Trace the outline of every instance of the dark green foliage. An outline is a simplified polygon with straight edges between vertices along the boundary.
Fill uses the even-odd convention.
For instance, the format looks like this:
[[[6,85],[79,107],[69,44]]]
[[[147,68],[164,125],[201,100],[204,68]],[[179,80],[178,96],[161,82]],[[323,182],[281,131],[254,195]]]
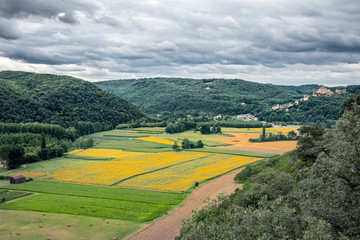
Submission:
[[[65,149],[60,145],[56,145],[54,146],[49,146],[45,148],[40,148],[37,152],[38,157],[42,160],[46,160],[57,157],[61,157],[65,153]]]
[[[211,133],[214,134],[222,133],[221,132],[221,127],[219,126],[213,126],[211,129]]]
[[[66,127],[73,126],[80,122],[87,122],[104,124],[114,128],[117,124],[127,122],[138,119],[144,116],[137,108],[120,98],[104,91],[98,88],[92,83],[66,76],[61,76],[46,74],[37,74],[22,72],[17,72],[5,71],[0,73],[0,121],[17,123],[24,122],[37,122],[57,124]],[[80,135],[87,131],[90,133],[92,129],[79,130]],[[80,129],[81,125],[74,128]]]
[[[39,156],[37,154],[33,153],[25,153],[24,156],[24,164],[31,163],[39,161]]]
[[[236,176],[236,180],[245,182],[243,190],[238,190],[229,197],[222,197],[195,213],[191,219],[185,220],[178,239],[300,239],[306,240],[319,239],[360,239],[360,233],[360,120],[360,106],[355,103],[352,107],[345,110],[342,117],[338,122],[335,130],[326,132],[317,125],[308,126],[301,129],[300,154],[304,162],[314,163],[304,166],[298,164],[297,154],[294,154],[294,159],[289,158],[290,154],[273,158],[267,161],[248,166],[241,173]]]
[[[27,196],[32,194],[33,193],[18,191],[13,191],[10,190],[6,191],[0,192],[0,204],[9,201],[19,198]]]
[[[342,118],[338,122],[335,131],[330,133],[325,136],[328,140],[325,147],[327,150],[320,154],[312,168],[303,176],[303,180],[299,184],[301,200],[300,205],[304,214],[317,217],[325,220],[330,223],[334,231],[341,232],[353,239],[358,239],[360,236],[360,154],[360,106],[355,104],[352,111],[345,111]]]
[[[198,140],[196,144],[196,148],[203,148],[204,146],[203,142],[200,140]]]
[[[77,139],[73,144],[73,147],[83,149],[85,149],[93,147],[94,143],[94,140],[90,138],[88,139],[82,138]]]
[[[76,133],[76,129],[72,128],[70,128],[66,129],[58,125],[53,124],[39,123],[0,123],[0,134],[4,134],[27,133],[40,134],[45,133],[43,134],[48,135],[54,137],[58,139],[68,139],[73,140],[77,137]]]
[[[342,115],[347,111],[351,111],[352,113],[355,109],[354,110],[354,106],[359,105],[360,105],[360,95],[358,95],[358,96],[354,98],[350,98],[346,100],[342,103],[340,111],[340,115]]]
[[[238,120],[236,121],[220,121],[202,122],[198,122],[197,125],[201,127],[201,126],[206,125],[222,127],[233,128],[259,128],[263,126],[263,124],[259,121],[244,121]],[[265,127],[272,127],[271,124],[265,124]]]
[[[184,138],[182,144],[182,148],[185,149],[201,148],[205,147],[204,146],[203,142],[200,140],[199,139],[196,143],[186,138]]]
[[[103,89],[122,97],[148,113],[154,114],[166,111],[183,115],[190,114],[196,117],[204,113],[212,115],[223,114],[235,115],[236,114],[249,113],[256,114],[270,107],[275,104],[280,104],[287,103],[302,98],[304,94],[309,94],[313,91],[311,90],[320,87],[316,85],[295,87],[296,86],[278,86],[270,84],[263,84],[236,79],[190,79],[168,78],[157,78],[153,79],[135,79],[100,82],[95,83]],[[245,102],[245,105],[240,104]]]
[[[285,196],[291,192],[295,186],[293,177],[288,174],[282,173],[283,172],[278,173],[272,172],[264,172],[254,176],[250,180],[251,188],[245,191],[241,194],[235,195],[233,199],[236,204],[242,206],[246,207],[251,206],[258,206],[261,199],[265,197],[268,200],[274,200],[281,196]]]
[[[261,134],[260,137],[255,139],[251,138],[248,140],[251,142],[263,142],[280,141],[290,141],[297,140],[301,137],[297,135],[294,131],[291,131],[287,136],[282,134],[276,134],[270,133],[264,136],[265,135]],[[265,132],[264,130],[263,133]]]
[[[173,124],[170,124],[166,127],[165,132],[170,133],[178,133],[193,129],[195,129],[197,125],[195,122],[189,121],[183,121],[181,122],[177,122]]]
[[[340,115],[339,113],[341,104],[345,99],[349,97],[347,94],[343,96],[315,97],[310,97],[308,101],[300,101],[299,105],[295,105],[291,107],[287,110],[283,109],[274,110],[268,109],[259,114],[260,119],[269,122],[289,122],[312,123],[321,122],[325,124],[331,123],[339,119]]]
[[[184,149],[188,149],[195,148],[195,143],[186,138],[184,138],[182,142],[182,148]]]
[[[283,155],[270,158],[269,160],[259,162],[259,163],[248,165],[241,172],[236,175],[234,179],[236,182],[243,183],[248,182],[251,177],[256,175],[260,173],[261,172],[273,171],[278,172],[285,172],[293,175],[297,172],[294,173],[295,170],[293,164],[289,164],[292,160],[292,153],[290,152]]]
[[[183,150],[182,149],[175,141],[174,144],[172,146],[173,151],[179,152]]]
[[[203,125],[200,129],[200,133],[203,134],[211,134],[210,126],[208,125]]]
[[[266,130],[265,126],[262,127],[262,131],[261,138],[260,136],[261,141],[265,141],[266,135]]]
[[[298,146],[295,152],[297,158],[304,162],[308,165],[311,165],[315,161],[318,156],[324,149],[324,143],[321,142],[325,133],[324,129],[322,128],[317,124],[313,124],[309,126],[302,126],[299,131],[301,137],[298,142]]]
[[[41,135],[41,148],[46,148],[46,140],[45,135],[43,132]]]
[[[24,148],[18,145],[10,145],[10,148],[8,154],[6,158],[6,165],[8,169],[14,169],[18,167],[22,164],[24,163],[24,155],[25,153]]]

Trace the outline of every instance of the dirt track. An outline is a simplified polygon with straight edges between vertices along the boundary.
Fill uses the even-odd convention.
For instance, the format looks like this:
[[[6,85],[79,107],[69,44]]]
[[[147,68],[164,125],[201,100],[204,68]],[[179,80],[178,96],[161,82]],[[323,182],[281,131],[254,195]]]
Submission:
[[[173,240],[175,236],[179,235],[181,224],[182,219],[192,216],[192,211],[203,206],[204,205],[203,200],[207,197],[214,198],[220,193],[224,192],[228,194],[232,193],[236,188],[241,188],[241,184],[235,184],[233,179],[237,173],[242,170],[237,170],[225,175],[204,184],[194,191],[184,205],[172,212],[167,216],[163,218],[132,236],[126,239],[131,240]]]

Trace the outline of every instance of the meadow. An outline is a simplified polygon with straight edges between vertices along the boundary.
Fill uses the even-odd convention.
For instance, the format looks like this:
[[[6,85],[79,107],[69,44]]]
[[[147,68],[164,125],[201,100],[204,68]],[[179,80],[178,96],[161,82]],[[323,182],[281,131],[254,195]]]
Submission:
[[[49,238],[53,240],[85,240],[114,239],[115,237],[118,239],[123,239],[128,235],[146,226],[145,223],[134,222],[111,219],[105,219],[85,216],[54,213],[48,213],[24,211],[4,210],[0,209],[0,232],[1,240],[19,240],[23,239],[32,240],[47,239]],[[18,231],[19,235],[16,234]]]
[[[98,186],[84,185],[63,183],[51,182],[36,181],[32,181],[24,184],[15,184],[10,185],[2,186],[3,189],[0,189],[5,191],[8,189],[25,191],[37,193],[45,193],[62,195],[79,196],[96,198],[111,199],[117,200],[138,202],[156,204],[175,205],[182,201],[185,198],[186,194],[167,193],[151,191],[143,191],[130,189],[126,189],[111,187]]]
[[[157,217],[164,214],[169,208],[169,206],[162,204],[153,204],[109,199],[75,196],[71,196],[51,194],[34,194],[29,196],[4,203],[0,205],[0,209],[47,212],[52,213],[62,213],[76,215],[90,216],[102,218],[116,219],[139,222],[144,222],[152,220]]]

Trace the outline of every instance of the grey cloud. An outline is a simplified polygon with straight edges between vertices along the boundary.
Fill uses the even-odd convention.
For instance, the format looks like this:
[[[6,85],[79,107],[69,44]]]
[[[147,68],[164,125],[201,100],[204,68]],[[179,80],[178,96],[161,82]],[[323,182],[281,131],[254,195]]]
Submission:
[[[360,20],[360,1],[348,0],[341,4],[334,0],[273,1],[259,0],[225,1],[215,0],[131,1],[89,0],[85,1],[9,0],[2,0],[0,10],[0,56],[22,61],[26,64],[44,64],[71,72],[86,72],[84,76],[89,77],[93,72],[97,77],[103,74],[107,77],[117,73],[140,77],[166,75],[191,77],[212,76],[248,77],[251,81],[251,73],[258,78],[271,79],[266,74],[279,78],[277,72],[299,79],[289,73],[298,74],[298,66],[320,69],[324,79],[333,77],[334,68],[344,65],[356,65],[360,63],[360,28],[356,25]],[[343,70],[360,76],[355,67]],[[67,64],[79,66],[79,71],[72,67],[66,68]],[[10,22],[19,24],[12,28]]]
[[[0,38],[2,38],[8,40],[15,40],[20,38],[21,37],[21,33],[18,30],[16,26],[17,24],[6,19],[0,18]]]
[[[31,16],[38,16],[46,18],[56,18],[60,21],[72,24],[77,22],[75,15],[76,10],[89,12],[93,12],[95,7],[94,5],[88,2],[81,1],[61,0],[63,1],[56,0],[52,1],[44,0],[2,0],[0,7],[0,15],[6,18],[25,18]]]

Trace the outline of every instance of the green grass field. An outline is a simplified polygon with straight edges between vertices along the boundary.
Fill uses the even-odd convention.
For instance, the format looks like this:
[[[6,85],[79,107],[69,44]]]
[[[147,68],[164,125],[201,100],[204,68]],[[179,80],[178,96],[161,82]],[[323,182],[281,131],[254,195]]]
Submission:
[[[144,223],[131,222],[127,221],[108,219],[103,220],[100,218],[72,215],[47,213],[44,215],[38,212],[31,212],[7,210],[0,210],[0,232],[1,240],[40,240],[49,238],[52,240],[100,240],[112,240],[116,237],[118,239],[123,239],[128,235],[146,226]],[[70,223],[70,227],[66,226]],[[20,235],[16,235],[17,231]]]
[[[27,196],[32,194],[32,193],[20,191],[6,190],[0,189],[0,204],[19,198]]]
[[[245,151],[229,149],[215,148],[208,148],[204,147],[206,148],[201,148],[186,150],[186,151],[205,152],[222,154],[226,154],[243,156],[256,157],[266,158],[270,158],[275,156],[279,154],[265,153],[257,152]]]
[[[127,189],[123,189],[115,187],[108,187],[73,184],[63,183],[48,182],[36,181],[33,181],[22,184],[13,184],[0,187],[0,190],[5,189],[9,189],[26,191],[33,192],[66,195],[79,196],[97,198],[110,199],[155,204],[176,205],[183,200],[186,196],[185,194],[181,194],[160,192],[146,191]]]
[[[29,171],[34,171],[45,172],[52,171],[64,168],[82,166],[86,165],[90,165],[104,162],[104,160],[89,160],[81,159],[70,157],[64,157],[60,158],[55,158],[50,160],[37,162],[31,164],[27,164],[25,168],[20,168],[9,171],[8,175],[12,176],[17,174],[17,173]]]
[[[152,220],[170,210],[170,206],[162,204],[152,204],[128,201],[124,201],[109,199],[62,195],[50,194],[45,194],[39,193],[4,203],[0,205],[0,209],[47,212],[52,213],[63,213],[67,214],[89,216],[132,221],[139,222],[144,222]]]
[[[170,145],[160,144],[134,139],[130,139],[132,140],[118,141],[105,141],[105,140],[98,143],[95,147],[96,148],[101,148],[120,149],[125,151],[138,152],[161,152],[172,151],[172,149]]]

